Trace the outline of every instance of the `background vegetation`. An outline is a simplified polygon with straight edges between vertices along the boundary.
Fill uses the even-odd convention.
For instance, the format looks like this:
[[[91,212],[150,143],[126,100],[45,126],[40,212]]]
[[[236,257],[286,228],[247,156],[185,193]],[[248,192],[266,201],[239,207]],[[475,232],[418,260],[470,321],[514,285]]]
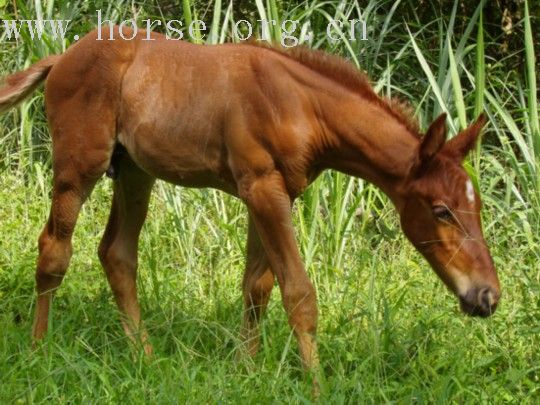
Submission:
[[[70,34],[84,34],[96,24],[95,9],[102,9],[108,18],[119,21],[137,14],[138,19],[205,19],[210,32],[201,43],[232,41],[231,24],[240,19],[299,19],[305,32],[315,33],[307,45],[346,57],[370,75],[378,92],[410,100],[423,127],[442,111],[449,111],[452,135],[483,111],[490,117],[481,147],[466,164],[482,193],[484,227],[503,286],[503,300],[496,315],[487,321],[461,316],[455,300],[401,234],[394,210],[381,192],[362,181],[331,172],[323,174],[296,205],[297,236],[308,270],[319,292],[321,357],[326,377],[322,389],[322,401],[336,403],[427,402],[538,403],[540,396],[540,141],[537,98],[539,1],[384,1],[291,0],[221,1],[159,1],[0,0],[0,18],[72,18]],[[246,220],[245,209],[237,200],[212,190],[179,189],[160,182],[156,187],[140,247],[139,295],[156,354],[150,362],[130,350],[119,323],[119,317],[95,252],[106,222],[111,196],[111,182],[103,179],[82,211],[74,239],[75,252],[68,275],[57,294],[44,351],[30,352],[30,336],[34,299],[34,269],[38,235],[48,214],[51,176],[50,143],[40,93],[0,118],[0,402],[118,403],[173,402],[309,402],[310,385],[303,380],[295,347],[276,290],[263,327],[264,344],[253,364],[238,364],[233,361],[241,316],[240,282],[243,268]],[[21,69],[49,53],[62,51],[70,41],[7,41],[0,30],[0,76]],[[368,41],[350,41],[346,35],[331,43],[325,33],[331,19],[363,18],[368,24]]]

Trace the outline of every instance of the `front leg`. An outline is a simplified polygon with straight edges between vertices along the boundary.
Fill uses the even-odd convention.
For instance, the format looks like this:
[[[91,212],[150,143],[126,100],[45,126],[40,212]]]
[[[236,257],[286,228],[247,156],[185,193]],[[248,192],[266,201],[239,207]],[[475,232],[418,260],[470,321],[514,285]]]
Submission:
[[[274,275],[270,267],[269,262],[252,218],[250,216],[248,230],[246,260],[246,266],[242,285],[244,301],[244,313],[241,333],[243,342],[243,349],[237,353],[240,359],[245,354],[253,356],[257,353],[260,339],[259,332],[259,322],[266,309],[274,283]]]
[[[314,370],[318,368],[318,356],[315,338],[317,323],[317,307],[315,290],[305,271],[296,242],[291,217],[291,199],[287,193],[284,180],[278,170],[264,175],[242,180],[239,185],[240,195],[247,205],[272,269],[279,283],[283,302],[289,321],[298,341],[301,358],[305,369]]]

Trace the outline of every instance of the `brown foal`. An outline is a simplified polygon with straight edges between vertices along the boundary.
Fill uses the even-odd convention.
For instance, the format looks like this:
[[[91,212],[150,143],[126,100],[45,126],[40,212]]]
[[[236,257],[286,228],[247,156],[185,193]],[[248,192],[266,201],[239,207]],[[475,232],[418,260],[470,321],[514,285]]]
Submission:
[[[487,316],[494,312],[501,292],[497,275],[482,233],[480,218],[481,203],[461,163],[474,146],[485,121],[483,117],[448,142],[444,114],[435,120],[423,136],[402,104],[376,96],[366,77],[342,59],[297,47],[286,51],[251,44],[206,46],[167,40],[159,34],[151,34],[152,41],[145,41],[146,32],[129,41],[121,40],[115,27],[115,40],[97,40],[96,31],[87,35],[61,55],[47,57],[24,71],[8,76],[0,90],[0,113],[29,95],[46,77],[46,107],[53,145],[53,191],[50,217],[40,237],[36,277],[38,298],[32,337],[39,340],[46,333],[51,296],[64,278],[72,251],[71,240],[78,214],[96,182],[107,170],[114,178],[114,197],[109,221],[99,248],[99,256],[123,318],[123,326],[131,340],[142,339],[146,353],[151,351],[141,320],[136,291],[137,246],[154,180],[158,178],[183,186],[216,188],[242,198],[250,211],[246,268],[243,283],[245,312],[242,330],[248,354],[255,354],[258,347],[258,325],[276,278],[290,323],[297,338],[304,366],[311,369],[318,364],[315,336],[317,324],[316,292],[306,273],[296,242],[290,215],[293,202],[324,169],[333,169],[368,180],[382,189],[396,206],[404,233],[461,302],[462,310],[472,315]]]

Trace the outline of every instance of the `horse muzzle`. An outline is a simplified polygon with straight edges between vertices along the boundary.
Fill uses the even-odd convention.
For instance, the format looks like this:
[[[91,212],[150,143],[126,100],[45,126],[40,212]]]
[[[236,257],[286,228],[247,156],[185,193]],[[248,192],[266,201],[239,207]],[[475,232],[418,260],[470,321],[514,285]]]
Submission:
[[[491,287],[476,287],[469,289],[465,295],[460,295],[459,298],[462,311],[471,316],[487,317],[493,314],[497,307],[500,297],[500,292]]]

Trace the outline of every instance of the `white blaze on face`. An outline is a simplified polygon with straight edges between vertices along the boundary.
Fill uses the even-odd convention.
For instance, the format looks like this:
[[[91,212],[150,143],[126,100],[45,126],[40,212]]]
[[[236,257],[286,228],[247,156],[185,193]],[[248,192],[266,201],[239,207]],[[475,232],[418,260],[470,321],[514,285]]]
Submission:
[[[471,181],[469,180],[467,180],[466,185],[466,191],[465,189],[467,200],[468,198],[469,203],[473,204],[475,201],[475,194],[473,186]]]

